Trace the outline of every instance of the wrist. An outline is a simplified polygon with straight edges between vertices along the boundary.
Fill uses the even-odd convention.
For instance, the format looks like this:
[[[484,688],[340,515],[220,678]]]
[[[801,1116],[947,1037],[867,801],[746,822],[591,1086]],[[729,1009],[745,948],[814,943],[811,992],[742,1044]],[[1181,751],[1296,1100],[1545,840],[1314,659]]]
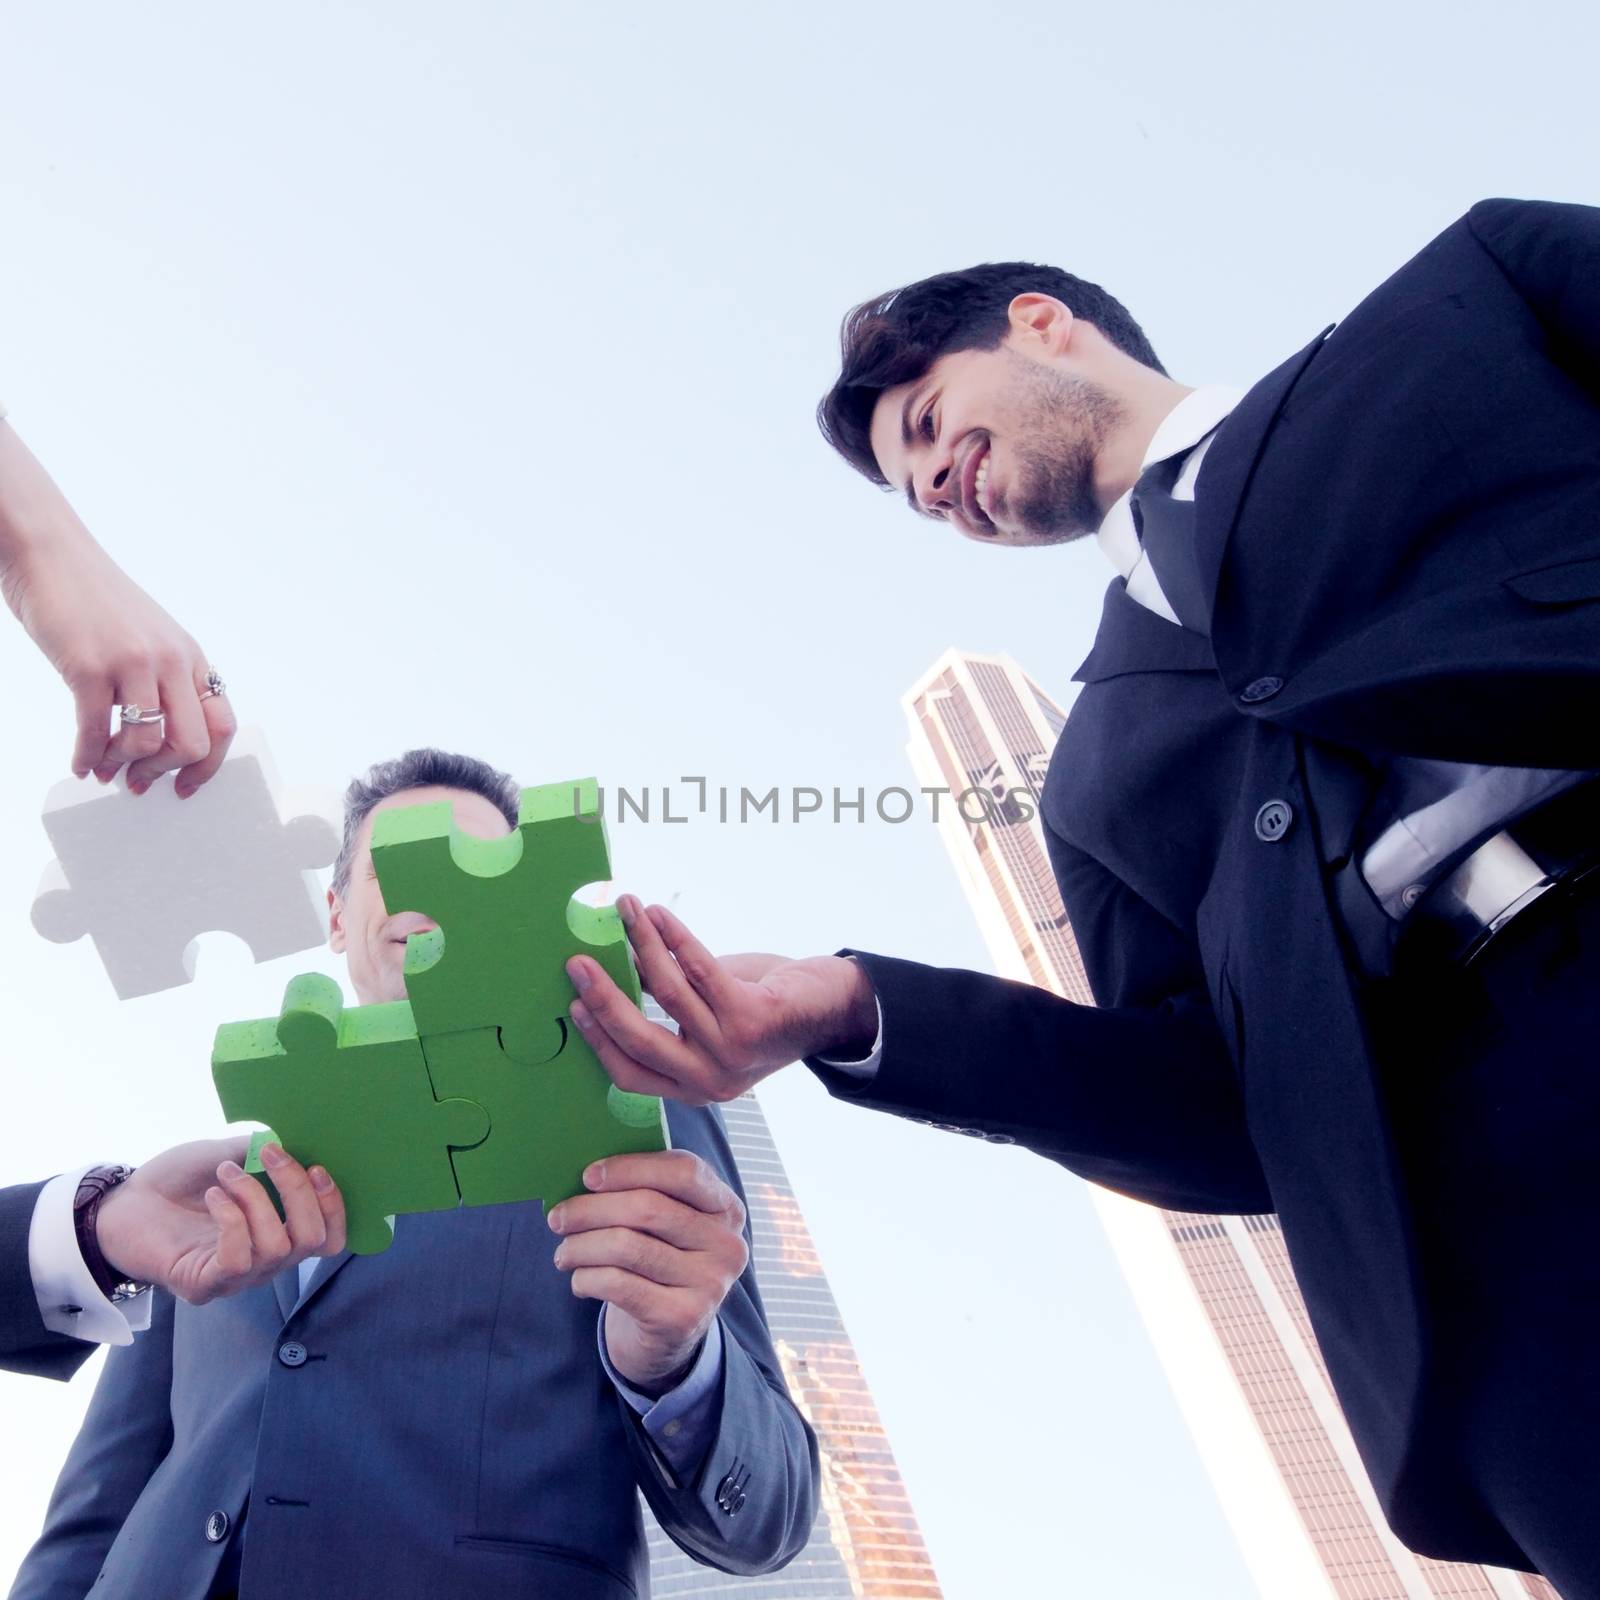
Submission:
[[[630,1336],[630,1329],[625,1318],[620,1338],[613,1338],[615,1309],[607,1304],[602,1313],[605,1354],[614,1372],[629,1388],[653,1401],[658,1400],[679,1386],[692,1370],[704,1344],[707,1333],[704,1329],[684,1346],[674,1351],[655,1353],[638,1348]]]
[[[875,988],[865,968],[852,957],[835,957],[841,965],[843,986],[841,1005],[835,1021],[840,1031],[817,1053],[827,1055],[868,1055],[875,1044],[879,1028],[879,1011]]]
[[[659,1400],[681,1385],[694,1366],[704,1342],[703,1337],[691,1346],[686,1356],[664,1373],[642,1378],[636,1378],[624,1374],[629,1385],[638,1392],[653,1401]]]
[[[100,1292],[110,1301],[125,1298],[141,1291],[146,1285],[135,1281],[128,1258],[119,1247],[114,1226],[107,1227],[108,1211],[120,1216],[121,1207],[113,1197],[134,1171],[126,1166],[92,1168],[80,1182],[74,1205],[74,1224],[77,1241],[85,1266]]]
[[[13,578],[48,553],[74,543],[93,545],[92,538],[44,469],[6,422],[0,419],[0,574]]]

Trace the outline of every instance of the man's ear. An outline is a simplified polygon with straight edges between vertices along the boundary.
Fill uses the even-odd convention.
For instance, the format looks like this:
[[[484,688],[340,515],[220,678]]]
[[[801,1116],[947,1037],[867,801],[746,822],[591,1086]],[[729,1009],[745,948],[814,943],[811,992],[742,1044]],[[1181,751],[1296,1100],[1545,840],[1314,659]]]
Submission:
[[[1009,336],[1032,355],[1061,355],[1071,339],[1075,321],[1073,314],[1063,302],[1046,294],[1029,291],[1014,297],[1008,308]]]
[[[343,902],[336,892],[330,888],[327,892],[327,900],[329,911],[329,929],[328,944],[331,951],[337,954],[345,953],[347,940],[343,919]]]

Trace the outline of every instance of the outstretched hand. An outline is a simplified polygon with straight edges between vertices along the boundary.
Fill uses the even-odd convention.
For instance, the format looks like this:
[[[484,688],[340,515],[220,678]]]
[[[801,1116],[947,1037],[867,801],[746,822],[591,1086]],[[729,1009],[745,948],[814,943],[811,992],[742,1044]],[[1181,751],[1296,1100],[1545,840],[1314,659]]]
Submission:
[[[877,1006],[869,978],[855,961],[833,956],[798,959],[752,953],[717,959],[663,906],[644,908],[634,896],[623,896],[616,902],[637,961],[643,987],[680,1026],[679,1034],[645,1018],[594,960],[579,955],[566,964],[578,995],[569,1014],[611,1077],[623,1090],[665,1096],[694,1104],[733,1099],[778,1068],[809,1055],[871,1046],[877,1030]]]
[[[129,789],[141,794],[160,774],[177,769],[176,789],[185,798],[217,772],[237,728],[226,695],[205,695],[210,664],[197,642],[111,560],[89,533],[46,472],[8,425],[0,420],[0,592],[28,634],[64,680],[75,699],[76,737],[71,763],[73,773],[109,782],[125,764]],[[113,706],[129,704],[164,712],[164,721],[110,731]]]
[[[139,1166],[130,1178],[107,1193],[98,1213],[97,1239],[106,1261],[122,1276],[166,1289],[194,1306],[261,1284],[308,1257],[338,1254],[345,1246],[344,1201],[331,1177],[319,1166],[308,1171],[277,1145],[265,1145],[261,1157],[284,1204],[285,1218],[280,1219],[264,1187],[240,1167],[247,1143],[234,1139],[190,1143],[173,1148]]]

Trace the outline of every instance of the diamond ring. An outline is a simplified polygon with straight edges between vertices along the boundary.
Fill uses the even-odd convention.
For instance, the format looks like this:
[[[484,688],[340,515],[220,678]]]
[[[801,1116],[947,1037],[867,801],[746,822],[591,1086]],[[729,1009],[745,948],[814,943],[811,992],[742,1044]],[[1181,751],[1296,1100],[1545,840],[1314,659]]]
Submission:
[[[133,702],[120,706],[120,720],[124,727],[133,726],[163,724],[165,713],[158,708],[142,708]]]
[[[204,681],[205,687],[198,697],[201,702],[210,698],[223,696],[226,692],[226,685],[219,672],[214,669],[208,669]]]

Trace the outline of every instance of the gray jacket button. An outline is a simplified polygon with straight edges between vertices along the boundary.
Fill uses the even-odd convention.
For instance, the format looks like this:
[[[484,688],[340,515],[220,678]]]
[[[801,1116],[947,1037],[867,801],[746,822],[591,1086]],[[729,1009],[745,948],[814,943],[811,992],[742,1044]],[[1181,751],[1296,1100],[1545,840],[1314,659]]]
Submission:
[[[1256,704],[1272,698],[1280,692],[1284,685],[1283,679],[1274,675],[1264,675],[1254,680],[1243,688],[1239,695],[1240,702],[1247,705]]]
[[[219,1509],[212,1512],[208,1517],[205,1524],[205,1539],[214,1544],[223,1542],[227,1537],[231,1524],[229,1516],[225,1511]]]
[[[1282,799],[1271,799],[1264,803],[1257,812],[1254,823],[1255,836],[1263,842],[1274,843],[1283,839],[1292,825],[1294,814],[1292,806]]]
[[[308,1353],[304,1345],[294,1341],[288,1341],[281,1345],[277,1352],[277,1357],[281,1364],[289,1368],[297,1368],[304,1365],[308,1358]]]

